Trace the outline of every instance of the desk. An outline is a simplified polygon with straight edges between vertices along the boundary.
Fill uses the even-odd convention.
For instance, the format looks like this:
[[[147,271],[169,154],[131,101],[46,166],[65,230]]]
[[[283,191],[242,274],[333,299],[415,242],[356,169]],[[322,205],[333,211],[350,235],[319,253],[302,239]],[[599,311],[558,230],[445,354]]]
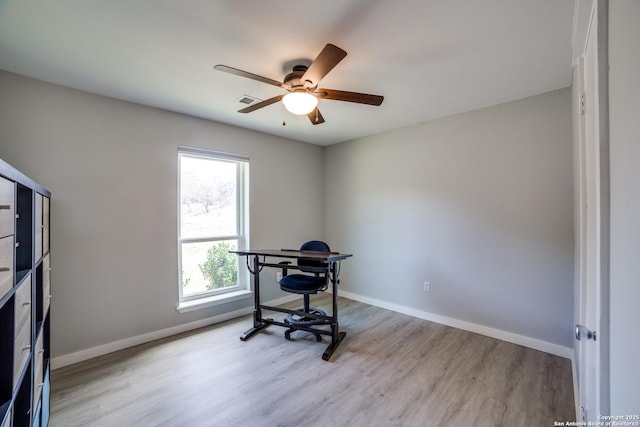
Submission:
[[[314,333],[331,336],[331,343],[324,352],[322,359],[327,361],[347,334],[339,330],[338,315],[338,297],[337,286],[339,282],[338,278],[340,261],[352,256],[351,254],[343,254],[332,252],[323,252],[280,249],[260,249],[258,250],[245,250],[229,251],[240,256],[247,256],[247,266],[253,277],[254,291],[253,327],[242,334],[240,340],[247,340],[260,331],[270,325],[276,325],[296,330],[303,330]],[[318,272],[326,272],[330,279],[333,295],[332,311],[331,316],[305,313],[299,310],[291,310],[278,307],[267,306],[260,303],[260,272],[264,266],[282,269],[298,269],[296,265],[277,263],[272,259],[305,259],[325,262],[327,266]],[[263,317],[262,310],[266,310],[293,314],[301,316],[312,317],[318,320],[320,325],[330,325],[331,330],[321,329],[307,325],[290,324]],[[249,258],[252,258],[252,266],[249,266]]]

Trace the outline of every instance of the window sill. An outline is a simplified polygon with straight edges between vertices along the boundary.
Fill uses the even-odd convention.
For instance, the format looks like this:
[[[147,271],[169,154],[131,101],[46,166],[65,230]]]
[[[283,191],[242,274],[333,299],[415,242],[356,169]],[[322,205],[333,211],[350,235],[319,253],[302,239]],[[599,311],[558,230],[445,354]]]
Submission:
[[[246,290],[238,290],[240,291],[231,292],[213,296],[201,298],[184,302],[180,302],[176,309],[178,312],[183,313],[203,309],[209,307],[249,298],[253,297],[253,292]]]

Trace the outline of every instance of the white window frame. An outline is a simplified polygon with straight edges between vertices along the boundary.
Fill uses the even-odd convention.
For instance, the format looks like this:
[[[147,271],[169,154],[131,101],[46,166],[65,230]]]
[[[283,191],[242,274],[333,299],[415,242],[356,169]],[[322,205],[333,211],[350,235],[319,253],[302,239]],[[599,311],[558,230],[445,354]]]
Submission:
[[[238,273],[236,285],[185,296],[183,294],[182,263],[182,244],[189,243],[212,242],[230,240],[237,240],[237,249],[244,250],[249,248],[249,205],[248,200],[249,178],[249,160],[248,156],[189,147],[179,147],[177,160],[178,182],[178,200],[177,204],[178,218],[177,228],[178,232],[178,288],[179,292],[178,311],[185,312],[246,298],[250,298],[252,294],[248,272],[242,257],[238,257]],[[187,157],[234,163],[237,165],[236,186],[236,234],[227,236],[203,236],[192,238],[183,238],[181,234],[181,157]]]

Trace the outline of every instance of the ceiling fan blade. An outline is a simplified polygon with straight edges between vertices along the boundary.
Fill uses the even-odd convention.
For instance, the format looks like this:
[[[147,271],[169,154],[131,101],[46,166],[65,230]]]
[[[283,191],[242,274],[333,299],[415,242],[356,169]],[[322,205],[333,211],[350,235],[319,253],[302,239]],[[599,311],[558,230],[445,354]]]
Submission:
[[[346,57],[347,52],[332,44],[327,44],[312,63],[301,78],[305,88],[315,88],[323,78],[341,61]]]
[[[321,99],[326,99],[343,101],[378,106],[383,102],[384,98],[383,96],[361,93],[337,90],[320,88],[313,93]]]
[[[214,66],[214,69],[232,74],[243,77],[251,79],[279,87],[288,88],[289,86],[281,82],[265,77],[261,76],[238,69],[224,65],[220,64]]]
[[[322,115],[317,107],[314,110],[307,115],[313,125],[316,125],[324,123],[325,121]]]
[[[237,112],[242,113],[247,113],[252,112],[259,109],[275,103],[279,101],[281,101],[284,96],[284,93],[283,95],[279,95],[259,102],[242,109]]]

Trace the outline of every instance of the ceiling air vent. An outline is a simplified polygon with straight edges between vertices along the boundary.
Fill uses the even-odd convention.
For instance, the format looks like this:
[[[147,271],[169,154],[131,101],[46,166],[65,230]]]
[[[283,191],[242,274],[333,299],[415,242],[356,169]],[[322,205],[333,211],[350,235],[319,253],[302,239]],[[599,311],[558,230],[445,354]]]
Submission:
[[[258,101],[258,99],[254,97],[247,95],[243,95],[242,97],[238,99],[238,102],[246,105],[250,105]]]

